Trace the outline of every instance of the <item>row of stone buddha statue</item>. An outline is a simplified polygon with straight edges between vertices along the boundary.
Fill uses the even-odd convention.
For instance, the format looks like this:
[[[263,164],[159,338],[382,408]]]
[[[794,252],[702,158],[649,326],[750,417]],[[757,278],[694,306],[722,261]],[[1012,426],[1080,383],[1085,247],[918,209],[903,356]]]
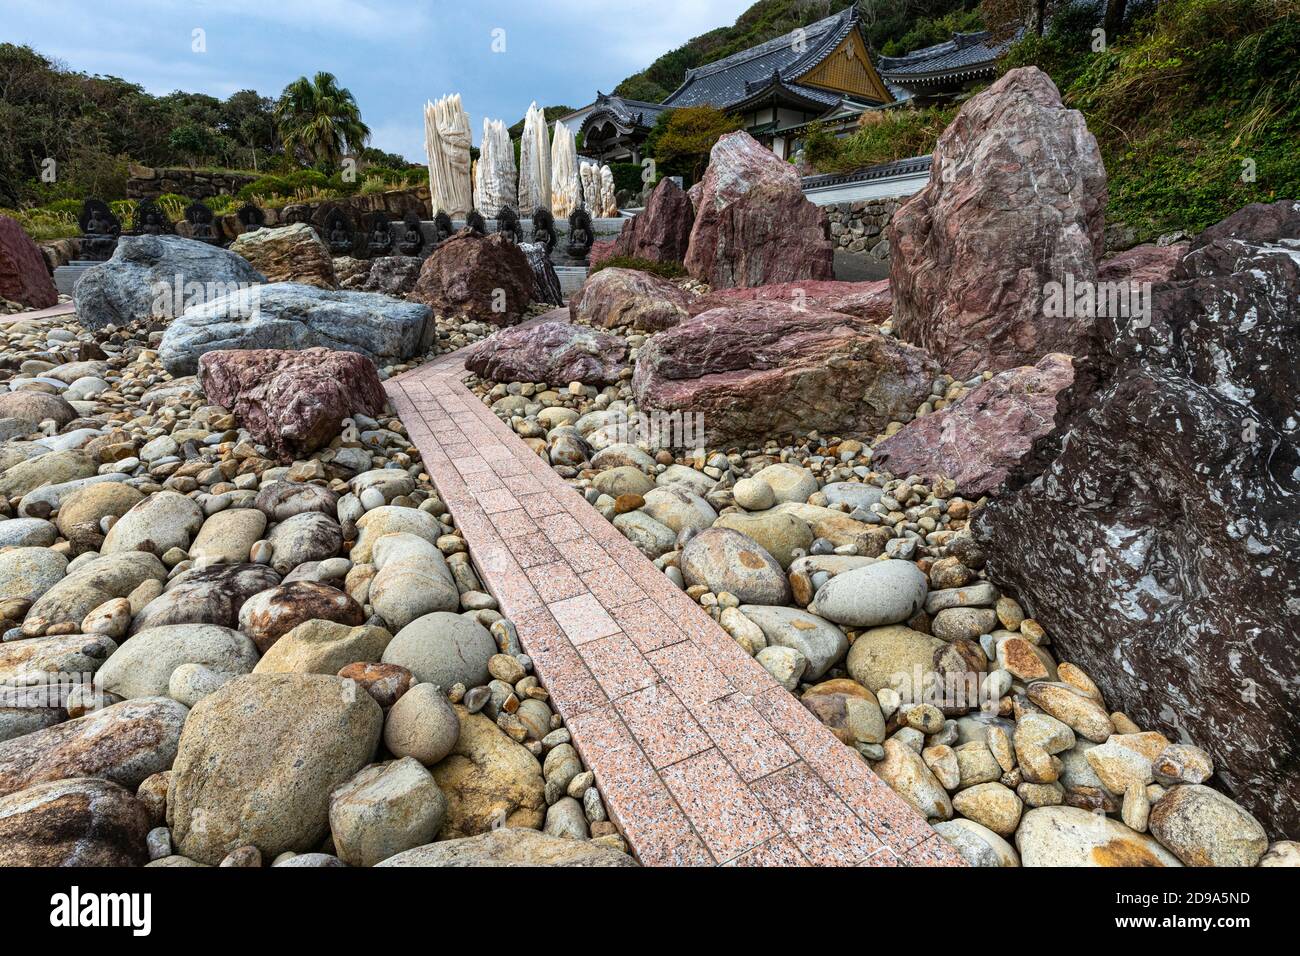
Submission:
[[[444,210],[433,217],[433,243],[428,243],[419,212],[411,208],[404,214],[396,238],[387,214],[381,211],[372,212],[364,221],[364,253],[371,259],[395,254],[417,256],[439,245],[454,234],[454,223]],[[110,258],[123,231],[122,223],[102,199],[86,199],[78,222],[82,231],[81,258],[100,262]],[[358,254],[357,228],[351,216],[339,205],[327,210],[322,226],[324,241],[334,256]],[[127,235],[172,235],[176,230],[164,211],[151,199],[137,202]],[[197,200],[184,209],[190,239],[220,246],[224,240],[216,225],[212,209]],[[567,254],[581,259],[587,256],[594,241],[591,215],[581,206],[569,216]],[[553,215],[542,208],[533,214],[530,241],[544,246],[549,257],[559,240]],[[497,213],[496,232],[517,244],[524,240],[519,213],[507,204]],[[235,213],[241,232],[247,233],[265,227],[265,212],[253,203],[246,203]],[[286,207],[283,218],[286,224],[310,221],[310,206]],[[465,225],[477,235],[487,235],[487,222],[478,210],[470,210]]]

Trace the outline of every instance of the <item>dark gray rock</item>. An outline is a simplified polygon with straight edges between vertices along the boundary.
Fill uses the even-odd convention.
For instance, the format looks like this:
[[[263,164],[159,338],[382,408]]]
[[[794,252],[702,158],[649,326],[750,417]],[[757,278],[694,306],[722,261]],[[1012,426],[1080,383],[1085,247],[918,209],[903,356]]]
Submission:
[[[111,324],[121,326],[134,321],[172,318],[184,311],[184,304],[197,300],[207,302],[243,287],[264,283],[266,278],[240,256],[215,246],[177,236],[121,236],[112,258],[87,270],[76,283],[73,295],[78,321],[86,328],[97,329]],[[200,293],[192,283],[203,285]]]
[[[986,550],[991,577],[1015,590],[1028,611],[1051,632],[1060,657],[1084,668],[1099,684],[1110,707],[1122,710],[1143,727],[1176,738],[1191,737],[1212,754],[1226,790],[1274,831],[1293,834],[1300,826],[1300,727],[1294,719],[1296,681],[1300,671],[1300,412],[1300,201],[1248,206],[1195,240],[1169,283],[1155,286],[1151,318],[1098,319],[1093,357],[1059,401],[1055,428],[975,522],[975,539]]]
[[[159,349],[163,363],[172,374],[185,375],[196,372],[199,355],[218,349],[303,349],[315,347],[358,352],[381,366],[424,353],[431,343],[435,325],[429,307],[373,293],[330,290],[294,283],[274,283],[247,289],[186,310],[166,331]]]
[[[525,244],[519,245],[533,270],[535,280],[533,297],[535,301],[555,305],[563,304],[563,295],[557,273],[543,244]]]

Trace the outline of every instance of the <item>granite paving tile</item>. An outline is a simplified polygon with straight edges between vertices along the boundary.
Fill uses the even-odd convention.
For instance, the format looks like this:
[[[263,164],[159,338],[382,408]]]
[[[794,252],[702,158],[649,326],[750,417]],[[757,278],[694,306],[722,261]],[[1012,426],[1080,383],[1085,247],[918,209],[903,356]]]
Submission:
[[[769,812],[754,802],[751,790],[717,749],[712,749],[668,766],[661,771],[664,782],[718,863],[726,862],[759,845],[780,835],[781,831]]]
[[[667,685],[655,683],[615,701],[614,706],[656,769],[665,767],[711,748],[714,743]]]

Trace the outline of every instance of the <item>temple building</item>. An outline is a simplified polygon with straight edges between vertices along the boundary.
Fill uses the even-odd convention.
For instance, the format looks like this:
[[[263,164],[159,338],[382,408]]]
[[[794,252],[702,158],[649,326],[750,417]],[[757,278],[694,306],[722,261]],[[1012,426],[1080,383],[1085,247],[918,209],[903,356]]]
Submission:
[[[931,101],[946,100],[965,92],[975,85],[992,81],[997,75],[996,61],[1015,38],[999,42],[992,40],[989,31],[954,34],[951,40],[898,57],[878,57],[877,64],[880,74],[890,86],[899,90],[905,97],[915,99],[919,105]]]
[[[655,104],[597,92],[597,101],[589,106],[557,121],[566,125],[582,136],[580,152],[603,163],[616,162],[640,163],[641,159],[640,149],[661,113],[670,108],[666,105]]]
[[[581,109],[582,152],[605,162],[640,161],[640,147],[660,114],[666,109],[710,105],[744,117],[746,130],[784,159],[792,153],[793,132],[818,119],[838,124],[851,121],[866,110],[888,105],[896,100],[873,66],[856,4],[837,14],[743,51],[687,71],[682,85],[658,105],[601,94],[594,105]]]

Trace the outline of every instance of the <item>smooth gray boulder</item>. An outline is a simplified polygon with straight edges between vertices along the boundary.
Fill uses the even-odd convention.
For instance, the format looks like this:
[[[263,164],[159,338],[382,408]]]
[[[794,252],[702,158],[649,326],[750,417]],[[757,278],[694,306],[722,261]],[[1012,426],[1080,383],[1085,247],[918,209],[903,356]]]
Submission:
[[[812,681],[820,677],[833,665],[842,658],[849,648],[847,637],[838,626],[822,618],[798,609],[776,606],[741,605],[739,611],[762,630],[768,644],[792,648],[800,652],[809,661],[802,679]]]
[[[426,305],[398,300],[380,294],[323,289],[299,283],[274,283],[248,288],[190,308],[167,328],[160,346],[161,361],[173,375],[195,374],[199,357],[207,351],[227,349],[306,349],[314,346],[361,353],[380,366],[421,354],[431,345],[435,325],[432,312]]]
[[[819,589],[809,610],[841,625],[859,628],[871,628],[905,622],[923,609],[928,590],[927,577],[910,561],[886,560],[838,574]]]
[[[266,278],[240,256],[219,247],[177,236],[122,236],[110,260],[86,270],[77,282],[72,295],[79,323],[90,330],[112,325],[122,326],[138,320],[173,318],[183,312],[185,304],[196,301],[209,302],[243,287],[264,283]]]
[[[221,626],[202,624],[177,624],[141,630],[124,643],[103,665],[96,674],[96,687],[125,699],[167,696],[171,674],[180,665],[190,663],[203,664],[219,672],[242,674],[251,672],[258,661],[257,651],[251,640],[240,632]]]
[[[386,647],[381,662],[405,667],[413,673],[419,682],[436,684],[445,690],[459,682],[470,688],[488,683],[488,661],[498,650],[496,642],[487,629],[475,621],[450,612],[434,612],[416,619],[402,629]]]

